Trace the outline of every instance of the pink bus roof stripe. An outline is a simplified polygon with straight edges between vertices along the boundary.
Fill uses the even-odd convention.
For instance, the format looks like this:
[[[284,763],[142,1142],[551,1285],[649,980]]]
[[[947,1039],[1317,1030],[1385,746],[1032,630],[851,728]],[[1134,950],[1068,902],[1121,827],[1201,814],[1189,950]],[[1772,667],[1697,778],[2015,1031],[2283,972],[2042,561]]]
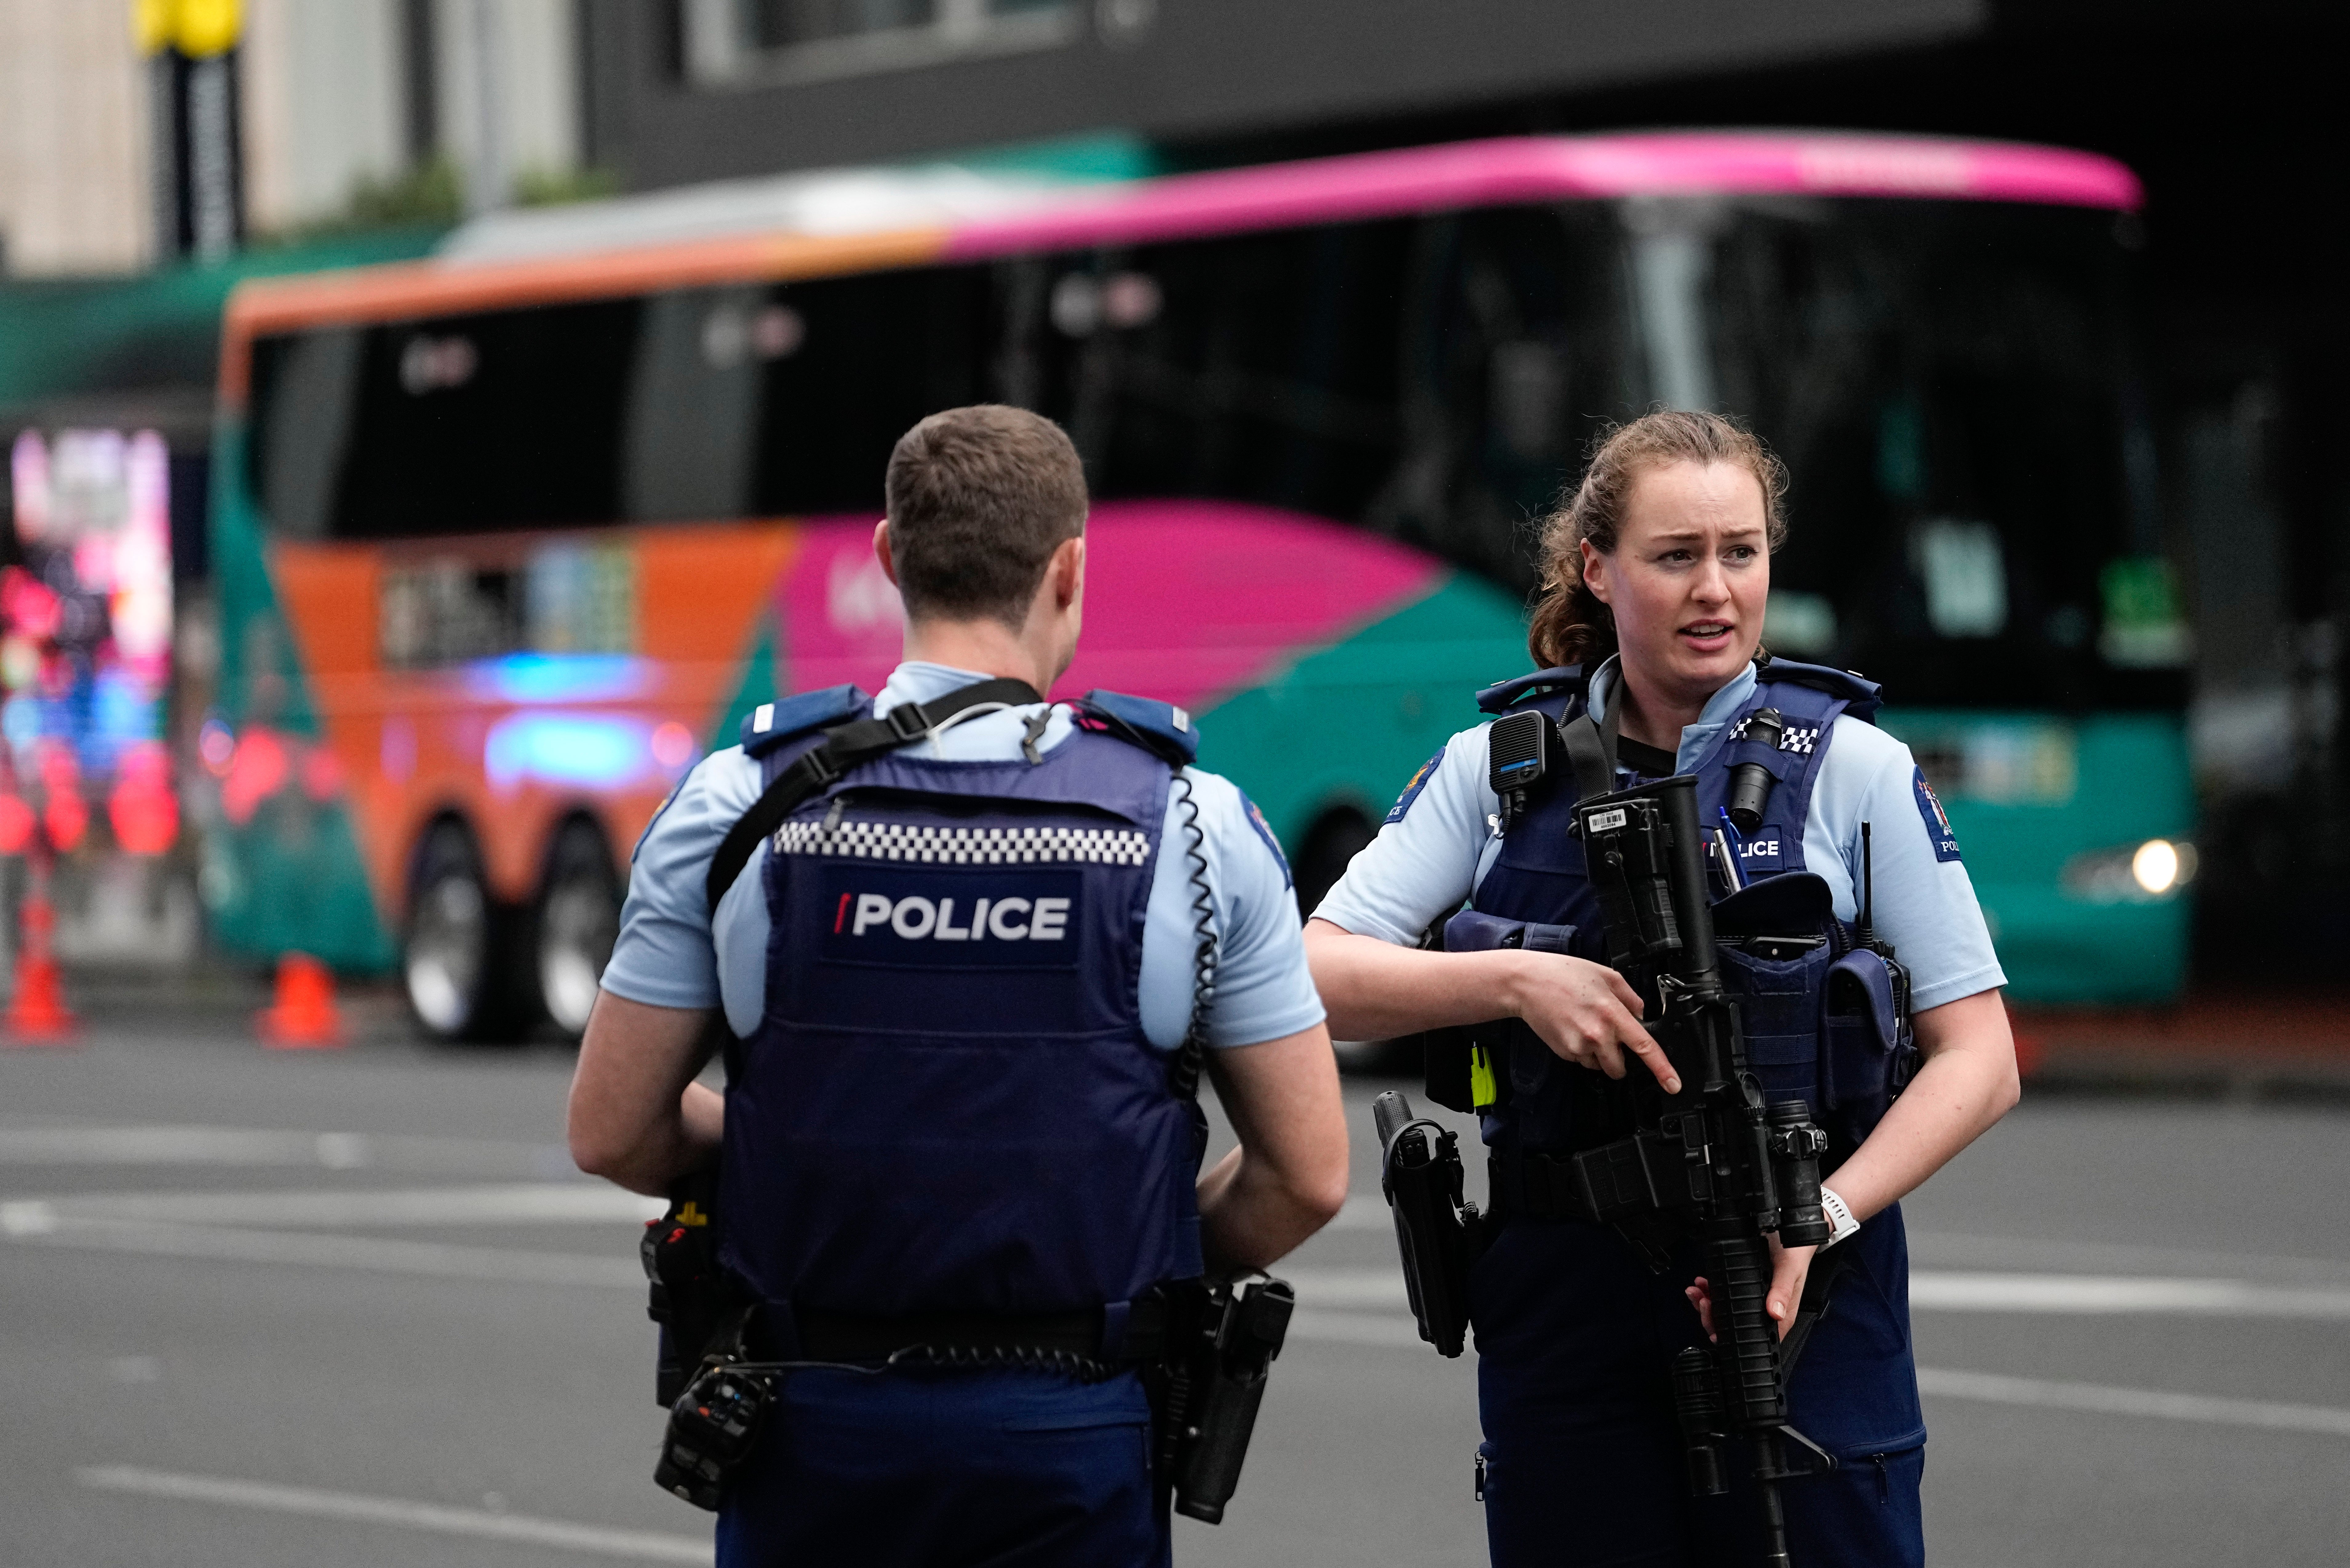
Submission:
[[[2140,183],[2129,169],[2097,154],[2037,146],[1872,135],[1709,132],[1491,140],[1164,178],[1112,187],[1044,209],[958,226],[947,239],[947,257],[966,260],[1025,251],[1135,243],[1504,203],[1646,195],[1793,194],[1955,199],[2136,210],[2143,201]]]

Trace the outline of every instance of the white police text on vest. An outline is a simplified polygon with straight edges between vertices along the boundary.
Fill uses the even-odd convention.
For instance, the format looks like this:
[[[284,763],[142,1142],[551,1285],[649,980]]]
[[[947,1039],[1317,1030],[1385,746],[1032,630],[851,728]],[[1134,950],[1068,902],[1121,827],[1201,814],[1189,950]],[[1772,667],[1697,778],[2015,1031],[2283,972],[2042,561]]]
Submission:
[[[965,916],[958,910],[959,898],[911,895],[895,899],[874,892],[854,896],[853,914],[847,909],[850,895],[842,895],[852,937],[862,937],[881,927],[908,940],[967,941],[1065,941],[1072,900],[1065,897],[974,898]]]

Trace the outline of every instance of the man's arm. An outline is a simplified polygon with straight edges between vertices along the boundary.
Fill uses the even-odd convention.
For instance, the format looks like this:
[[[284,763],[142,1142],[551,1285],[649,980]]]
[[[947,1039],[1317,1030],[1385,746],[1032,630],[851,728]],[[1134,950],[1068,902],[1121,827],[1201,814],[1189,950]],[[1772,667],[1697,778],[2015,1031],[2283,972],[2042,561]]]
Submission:
[[[1320,1229],[1344,1205],[1348,1185],[1347,1137],[1334,1055],[1326,1026],[1319,1025],[1262,1044],[1209,1052],[1209,1073],[1241,1145],[1200,1179],[1198,1189],[1207,1260],[1211,1271],[1232,1272],[1267,1267]]]
[[[644,1195],[661,1196],[677,1179],[712,1162],[720,1149],[723,1097],[694,1081],[710,1055],[704,1042],[712,1010],[667,1008],[637,1002],[600,991],[582,1041],[568,1106],[568,1144],[578,1168]]]

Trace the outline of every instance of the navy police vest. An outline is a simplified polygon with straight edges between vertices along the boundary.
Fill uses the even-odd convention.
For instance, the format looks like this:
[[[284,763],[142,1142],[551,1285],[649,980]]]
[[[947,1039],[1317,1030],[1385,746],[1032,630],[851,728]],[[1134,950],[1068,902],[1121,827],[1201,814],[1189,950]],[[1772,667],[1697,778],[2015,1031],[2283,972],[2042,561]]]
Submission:
[[[1718,936],[1822,938],[1819,945],[1779,961],[1725,940],[1719,952],[1724,984],[1741,1002],[1746,1050],[1767,1101],[1803,1096],[1832,1141],[1825,1168],[1841,1163],[1877,1124],[1907,1077],[1911,1054],[1886,963],[1835,917],[1825,885],[1805,872],[1804,831],[1819,760],[1837,718],[1873,719],[1878,689],[1848,673],[1773,659],[1758,670],[1757,690],[1695,762],[1700,823],[1720,824],[1734,765],[1760,761],[1775,778],[1761,825],[1744,836],[1746,891],[1715,899]],[[1926,1438],[1908,1339],[1906,1231],[1898,1203],[1866,1222],[1859,1235],[1820,1262],[1835,1288],[1788,1384],[1791,1412],[1802,1430],[1849,1464],[1917,1445]],[[1604,920],[1571,823],[1575,784],[1571,775],[1552,778],[1509,828],[1494,865],[1447,932],[1484,946],[1505,942],[1605,961]],[[1636,1130],[1631,1085],[1560,1060],[1520,1021],[1478,1027],[1473,1037],[1493,1054],[1500,1098],[1483,1116],[1484,1138],[1500,1155],[1568,1153],[1609,1143]],[[1480,694],[1480,705],[1495,713],[1533,707],[1563,721],[1586,711],[1583,671],[1566,668],[1501,684]],[[1568,1289],[1545,1272],[1585,1254],[1537,1246],[1519,1288]],[[1745,737],[1745,720],[1763,706],[1778,708],[1787,722],[1775,748]],[[1509,1382],[1544,1377],[1542,1366],[1511,1362],[1507,1348],[1488,1347],[1481,1324],[1480,1351]]]
[[[1819,937],[1821,945],[1781,961],[1725,942],[1721,954],[1724,982],[1742,1004],[1747,1052],[1768,1100],[1804,1097],[1832,1138],[1831,1163],[1846,1157],[1883,1115],[1904,1074],[1902,1029],[1884,961],[1854,946],[1851,930],[1835,918],[1825,886],[1805,873],[1804,831],[1819,761],[1838,716],[1872,720],[1879,702],[1875,684],[1843,671],[1773,659],[1758,670],[1757,689],[1694,763],[1700,825],[1721,824],[1734,766],[1760,762],[1775,778],[1759,826],[1742,836],[1741,865],[1749,890],[1716,905],[1722,935]],[[1492,945],[1497,940],[1606,961],[1604,920],[1573,824],[1574,779],[1562,772],[1544,784],[1507,831],[1498,856],[1470,902],[1483,921],[1455,917],[1446,945]],[[1499,1099],[1484,1114],[1485,1140],[1501,1152],[1570,1153],[1610,1143],[1635,1131],[1635,1108],[1626,1085],[1559,1059],[1522,1023],[1513,1021],[1490,1044],[1491,1027],[1475,1032],[1493,1055]],[[1496,714],[1533,708],[1563,723],[1586,711],[1583,670],[1567,667],[1501,683],[1479,694],[1480,707]],[[1747,719],[1762,707],[1777,708],[1786,722],[1775,745],[1746,736]]]
[[[931,1313],[1027,1314],[1113,1306],[1203,1271],[1194,1183],[1201,1148],[1194,1105],[1171,1087],[1167,1056],[1147,1040],[1139,1010],[1142,934],[1172,774],[1159,755],[1113,735],[1123,724],[1079,730],[1036,762],[946,762],[896,753],[851,770],[800,806],[774,835],[762,888],[772,922],[762,1022],[731,1056],[722,1165],[723,1259],[760,1300],[795,1311],[885,1316]],[[804,728],[754,742],[770,782],[820,738]],[[854,711],[822,713],[815,724],[871,713],[860,692]],[[1098,693],[1089,703],[1147,705]]]

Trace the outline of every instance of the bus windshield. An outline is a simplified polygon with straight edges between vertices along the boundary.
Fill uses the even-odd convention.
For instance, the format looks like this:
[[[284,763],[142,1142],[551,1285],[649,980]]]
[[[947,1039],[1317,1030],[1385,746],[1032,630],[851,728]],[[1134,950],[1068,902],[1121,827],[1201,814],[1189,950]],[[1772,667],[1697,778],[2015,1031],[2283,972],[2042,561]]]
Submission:
[[[1847,202],[1712,206],[1679,202],[1628,210],[1629,248],[1658,397],[1741,412],[1784,459],[1792,474],[1790,539],[1775,566],[1767,642],[1781,653],[1866,671],[1906,705],[2176,708],[2183,701],[2184,634],[2160,565],[2150,438],[2130,351],[2126,218],[2074,210],[1962,203]]]

